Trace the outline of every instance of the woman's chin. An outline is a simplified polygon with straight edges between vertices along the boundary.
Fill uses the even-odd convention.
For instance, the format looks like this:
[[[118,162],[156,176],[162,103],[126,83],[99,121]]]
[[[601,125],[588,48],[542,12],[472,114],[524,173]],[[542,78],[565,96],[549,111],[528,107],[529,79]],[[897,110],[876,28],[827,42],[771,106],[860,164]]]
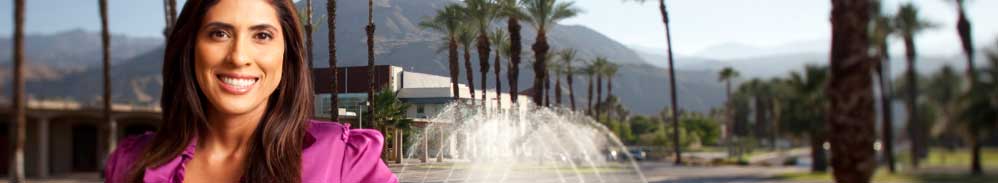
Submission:
[[[251,99],[241,99],[245,97],[222,97],[222,99],[216,101],[219,102],[214,105],[217,112],[228,115],[236,115],[245,114],[253,111],[259,107],[260,104],[261,103]]]

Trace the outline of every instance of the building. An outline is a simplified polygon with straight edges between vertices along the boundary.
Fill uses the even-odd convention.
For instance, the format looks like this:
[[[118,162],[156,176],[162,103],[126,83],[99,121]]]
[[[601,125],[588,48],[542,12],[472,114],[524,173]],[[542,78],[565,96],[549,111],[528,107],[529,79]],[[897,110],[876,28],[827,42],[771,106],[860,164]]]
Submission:
[[[407,71],[397,66],[379,65],[375,68],[375,90],[388,89],[396,93],[401,101],[412,105],[406,112],[408,118],[412,119],[419,123],[427,123],[434,116],[440,112],[449,104],[454,101],[454,95],[449,77],[417,72]],[[341,67],[337,68],[338,81],[339,85],[338,90],[340,121],[356,125],[363,126],[363,122],[359,120],[362,111],[366,110],[367,94],[369,86],[368,79],[368,70],[366,66],[358,66],[354,67]],[[316,98],[315,105],[315,114],[317,118],[326,119],[330,117],[331,70],[327,68],[315,68],[313,72],[313,79]],[[496,100],[497,93],[493,90],[486,90],[486,107],[496,107],[497,102],[501,102],[501,108],[509,108],[512,104],[508,93],[498,92],[503,100]],[[472,101],[471,90],[465,84],[459,84],[460,100],[468,102]],[[481,101],[481,90],[475,90],[474,100]],[[529,102],[529,97],[523,95],[519,96],[520,103]]]

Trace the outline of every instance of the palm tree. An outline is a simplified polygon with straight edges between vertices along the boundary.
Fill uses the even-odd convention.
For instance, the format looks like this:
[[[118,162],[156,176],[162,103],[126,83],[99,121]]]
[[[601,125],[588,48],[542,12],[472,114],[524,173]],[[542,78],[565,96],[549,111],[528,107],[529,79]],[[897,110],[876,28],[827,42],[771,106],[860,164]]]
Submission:
[[[831,77],[826,87],[826,95],[831,105],[826,118],[831,134],[836,134],[829,137],[832,153],[832,160],[833,174],[836,182],[853,182],[858,183],[869,182],[876,165],[873,150],[870,146],[874,143],[874,122],[871,69],[870,64],[874,64],[868,56],[869,38],[866,33],[869,25],[871,1],[867,0],[832,0],[831,22],[832,28],[832,39],[830,65]]]
[[[727,122],[729,125],[733,124],[732,102],[731,101],[732,97],[731,88],[731,81],[736,78],[741,74],[736,70],[731,67],[725,67],[719,72],[719,76],[718,80],[725,83],[726,99],[727,97],[728,102],[726,102],[725,118],[727,118]],[[729,129],[724,132],[730,132],[731,130]],[[725,136],[729,136],[726,133]]]
[[[554,93],[555,104],[559,106],[561,106],[562,102],[561,101],[562,96],[561,83],[561,77],[565,72],[564,64],[563,66],[560,62],[556,62],[552,61],[554,62],[549,62],[549,66],[548,66],[551,71],[555,73],[555,77],[551,79],[555,80]],[[549,58],[549,59],[554,60],[555,56],[553,53]],[[556,54],[559,55],[560,57],[560,54]]]
[[[890,75],[890,58],[888,50],[888,37],[896,32],[892,26],[893,17],[889,15],[885,15],[881,13],[881,4],[879,1],[873,4],[871,17],[872,25],[870,35],[871,49],[878,50],[874,56],[881,60],[875,65],[879,85],[881,105],[881,122],[883,153],[889,172],[893,173],[896,171],[895,164],[893,142],[893,106],[891,101],[892,95],[892,89]]]
[[[606,68],[605,73],[607,77],[607,94],[608,98],[613,96],[613,80],[615,77],[620,67],[620,65],[613,63],[609,63]]]
[[[304,27],[305,36],[306,40],[306,45],[308,61],[307,63],[310,70],[313,68],[313,41],[312,34],[314,31],[313,20],[312,15],[313,17],[312,8],[313,10],[312,4],[312,0],[306,0],[305,18],[302,20],[306,20]]]
[[[447,6],[440,10],[438,10],[436,16],[433,17],[420,23],[420,26],[427,29],[431,29],[445,34],[446,38],[448,54],[449,72],[452,88],[453,98],[456,102],[460,98],[459,87],[459,76],[460,72],[459,68],[458,47],[458,39],[461,32],[461,21],[463,20],[462,7],[455,4]]]
[[[101,19],[101,24],[102,30],[101,37],[102,43],[103,67],[102,71],[103,79],[103,95],[102,99],[103,105],[103,119],[107,124],[106,128],[108,130],[106,135],[108,142],[105,153],[110,154],[116,146],[116,133],[117,125],[116,121],[111,120],[111,105],[112,101],[111,94],[111,86],[110,71],[111,67],[110,58],[110,32],[108,28],[107,0],[99,0],[99,11]]]
[[[174,0],[164,0],[165,27],[163,32],[164,36],[168,38],[170,33],[171,33],[177,18],[176,17],[176,1]]]
[[[587,90],[587,111],[591,116],[593,113],[593,104],[592,97],[593,89],[594,77],[596,74],[596,66],[591,62],[583,69],[582,73],[584,73],[587,77],[587,83],[588,81]]]
[[[368,91],[368,101],[373,101],[368,103],[369,105],[367,106],[368,110],[366,111],[374,111],[377,105],[373,102],[374,100],[374,93],[376,83],[374,78],[375,74],[374,63],[375,63],[374,52],[374,40],[375,26],[373,20],[373,0],[368,0],[368,24],[365,29],[367,35],[368,67],[369,86]],[[368,115],[368,120],[377,126],[379,123],[375,121],[372,115]]]
[[[465,12],[477,34],[477,49],[479,58],[481,77],[481,99],[484,105],[486,101],[487,75],[490,66],[488,62],[491,51],[490,52],[489,27],[497,17],[498,5],[490,0],[465,0],[466,7]]]
[[[510,88],[509,91],[512,103],[516,104],[518,101],[518,89],[519,69],[521,49],[521,38],[520,31],[521,27],[519,23],[520,19],[526,16],[521,7],[520,0],[497,0],[498,8],[498,16],[507,18],[507,28],[509,36],[509,45],[508,55],[510,63],[508,69],[508,80]]]
[[[10,164],[10,182],[25,182],[24,167],[24,147],[26,135],[25,99],[24,92],[25,85],[24,78],[24,38],[25,4],[25,0],[15,0],[14,3],[14,57],[14,111],[14,122],[15,136],[12,138],[14,146],[13,152],[9,158],[15,162]]]
[[[596,119],[600,119],[600,114],[601,116],[602,111],[599,104],[603,101],[602,93],[603,89],[603,79],[606,75],[606,72],[609,62],[605,57],[601,56],[597,56],[593,62],[594,70],[594,74],[596,77],[597,84],[596,87],[596,101],[594,104],[594,108],[595,108],[594,112]]]
[[[532,46],[534,53],[535,60],[534,65],[535,78],[533,87],[534,89],[534,94],[533,98],[535,103],[540,103],[541,95],[544,94],[543,84],[547,79],[547,64],[546,57],[550,48],[547,42],[547,32],[558,22],[564,19],[576,16],[581,11],[574,6],[574,2],[557,2],[557,0],[522,0],[527,14],[526,21],[530,23],[537,31],[535,42]]]
[[[673,118],[674,128],[673,138],[674,150],[676,153],[674,164],[682,164],[681,150],[679,144],[679,122],[680,116],[678,112],[678,104],[673,61],[671,38],[671,30],[669,24],[668,12],[665,4],[665,0],[658,0],[659,4],[659,9],[665,28],[666,39],[669,70],[670,85],[671,111],[675,116]],[[645,2],[647,0],[623,0],[626,1],[635,1],[641,3]]]
[[[338,96],[337,52],[336,49],[336,6],[337,0],[326,0],[328,20],[327,18],[328,37],[327,42],[328,42],[329,68],[332,76],[330,94],[331,105],[330,103],[331,114],[330,119],[334,121],[339,121],[338,104],[339,101]]]
[[[910,86],[908,92],[908,121],[909,125],[913,125],[913,130],[917,132],[923,132],[922,128],[927,128],[917,118],[917,86],[916,79],[917,71],[915,66],[916,52],[914,41],[914,36],[924,30],[931,27],[931,24],[922,20],[918,16],[918,8],[910,3],[905,3],[899,8],[895,22],[895,28],[903,38],[905,47],[905,54],[907,62],[907,79]],[[912,134],[912,144],[911,148],[912,154],[912,163],[915,168],[919,166],[921,158],[927,153],[925,134]]]
[[[458,30],[457,40],[461,45],[463,47],[465,71],[468,84],[469,88],[470,96],[469,98],[474,99],[475,95],[475,89],[472,63],[471,62],[471,52],[470,48],[474,41],[474,32],[470,29],[473,29],[466,24],[461,24]],[[470,100],[474,106],[476,100]]]
[[[496,95],[497,103],[497,108],[501,108],[502,104],[502,98],[501,91],[502,91],[500,75],[501,71],[501,57],[504,53],[508,53],[509,42],[507,41],[508,36],[504,30],[500,28],[496,28],[490,35],[490,39],[493,40],[492,43],[496,48],[495,51],[495,56],[494,71],[496,83],[495,82],[497,97]],[[516,93],[510,93],[511,97]],[[511,70],[513,68],[507,68]]]
[[[561,65],[563,65],[565,70],[565,79],[567,83],[568,87],[569,99],[572,111],[576,110],[575,98],[573,88],[573,78],[574,74],[577,74],[573,70],[573,62],[575,62],[576,58],[577,51],[571,48],[567,48],[558,53],[561,60]]]
[[[978,80],[975,88],[971,91],[960,97],[962,105],[962,111],[959,118],[963,123],[962,128],[966,130],[969,143],[971,147],[971,175],[978,175],[982,174],[981,155],[982,142],[984,138],[988,137],[988,133],[998,125],[995,121],[998,121],[998,105],[994,102],[998,97],[998,92],[992,88],[998,87],[998,50],[993,50],[987,54],[991,63],[988,68],[983,68],[979,70],[980,74],[985,74],[990,75],[990,81]]]
[[[784,88],[789,90],[776,90],[779,91],[790,91],[786,93],[777,93],[785,98],[780,102],[784,107],[781,108],[780,129],[789,134],[808,138],[810,140],[812,163],[811,172],[823,172],[827,169],[826,153],[822,146],[827,136],[827,130],[824,130],[824,119],[827,109],[827,100],[823,97],[824,93],[823,91],[828,77],[828,68],[809,65],[805,67],[804,72],[793,72],[790,77],[784,81],[776,84],[786,86],[776,88]]]
[[[966,67],[967,77],[971,80],[970,85],[972,89],[974,87],[977,79],[976,73],[974,70],[974,59],[975,55],[972,37],[972,27],[970,22],[966,15],[964,5],[966,0],[952,0],[956,5],[958,14],[958,18],[956,28],[962,44],[963,51],[966,56],[967,65]]]

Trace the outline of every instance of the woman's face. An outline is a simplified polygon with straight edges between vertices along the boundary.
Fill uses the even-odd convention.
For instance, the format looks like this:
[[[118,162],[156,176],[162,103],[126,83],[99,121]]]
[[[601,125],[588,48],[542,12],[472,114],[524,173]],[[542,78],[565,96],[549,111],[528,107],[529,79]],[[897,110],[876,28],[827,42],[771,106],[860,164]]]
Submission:
[[[280,83],[285,51],[285,44],[281,25],[278,19],[277,12],[270,3],[263,0],[221,0],[206,13],[200,29],[197,33],[195,53],[195,66],[196,78],[200,88],[211,104],[210,111],[230,115],[244,114],[255,111],[264,111],[269,97]]]

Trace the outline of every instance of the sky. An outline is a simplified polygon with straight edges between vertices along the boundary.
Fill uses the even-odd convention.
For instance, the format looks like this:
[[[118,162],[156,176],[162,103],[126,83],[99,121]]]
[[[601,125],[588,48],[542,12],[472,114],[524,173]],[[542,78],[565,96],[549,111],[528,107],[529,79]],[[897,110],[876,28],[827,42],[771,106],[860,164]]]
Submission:
[[[799,43],[827,43],[830,36],[830,26],[829,22],[830,0],[666,0],[670,14],[674,51],[679,55],[696,54],[713,46],[728,44],[748,45],[754,47],[780,47],[784,45]],[[660,49],[665,49],[665,36],[657,1],[651,0],[643,4],[622,0],[573,0],[584,12],[577,17],[564,20],[562,24],[575,24],[590,27],[626,45]],[[27,34],[47,34],[75,29],[99,31],[97,0],[28,0],[26,30]],[[919,51],[926,54],[959,54],[959,42],[954,28],[956,14],[954,6],[946,0],[884,0],[885,12],[893,13],[902,2],[913,2],[921,8],[921,16],[940,27],[925,32],[916,39],[918,45],[933,45],[919,47]],[[110,28],[112,32],[131,36],[160,37],[164,21],[162,0],[109,0]],[[994,44],[998,35],[998,22],[987,18],[998,18],[998,0],[970,0],[967,9],[973,25],[973,34],[978,47]],[[0,37],[10,37],[13,27],[12,18],[0,18]],[[0,0],[0,13],[12,14],[12,0]],[[900,42],[895,40],[893,48],[900,49]],[[186,0],[178,0],[179,7]]]

